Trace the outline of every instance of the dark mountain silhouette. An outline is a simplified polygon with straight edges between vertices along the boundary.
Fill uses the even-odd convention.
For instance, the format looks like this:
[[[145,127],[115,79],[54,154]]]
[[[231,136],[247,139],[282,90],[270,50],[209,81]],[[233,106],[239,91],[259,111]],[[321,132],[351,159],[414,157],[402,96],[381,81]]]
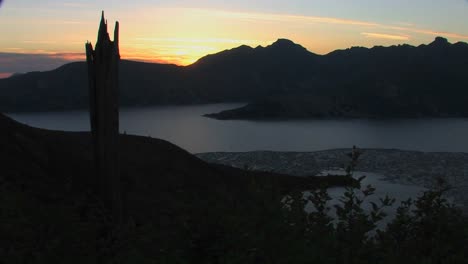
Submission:
[[[325,55],[316,55],[289,40],[280,39],[268,47],[253,47],[243,46],[204,57],[193,64],[185,67],[128,61],[122,61],[120,71],[121,106],[136,106],[166,104],[189,104],[219,102],[251,102],[246,108],[210,115],[220,119],[243,118],[289,118],[337,116],[346,117],[363,116],[368,117],[433,116],[468,116],[468,111],[463,100],[468,94],[468,81],[465,76],[468,71],[468,44],[460,42],[452,44],[439,36],[433,43],[416,47],[408,45],[366,48],[358,47],[335,51]],[[10,112],[19,111],[63,110],[87,107],[87,86],[85,64],[78,62],[69,64],[48,72],[35,72],[0,80],[1,95],[0,100],[0,111]]]
[[[17,73],[13,73],[10,77],[17,77],[22,75],[25,73],[15,72]]]
[[[289,84],[291,91],[283,93],[270,93],[266,96],[242,108],[225,111],[207,116],[222,119],[306,118],[311,117],[411,117],[434,116],[468,116],[468,108],[464,102],[468,95],[468,79],[465,75],[468,71],[468,44],[460,42],[455,44],[450,44],[446,39],[438,37],[433,43],[416,47],[405,45],[386,47],[363,48],[359,47],[335,51],[319,58],[316,71],[303,79],[297,79]],[[303,82],[308,84],[303,86],[297,84]]]

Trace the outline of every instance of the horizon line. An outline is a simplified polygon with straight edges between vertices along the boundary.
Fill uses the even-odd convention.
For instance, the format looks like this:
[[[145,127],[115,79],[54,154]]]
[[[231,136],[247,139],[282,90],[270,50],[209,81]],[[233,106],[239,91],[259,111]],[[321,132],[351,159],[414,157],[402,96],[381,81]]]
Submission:
[[[170,65],[181,67],[188,67],[195,64],[203,58],[209,56],[236,49],[240,47],[246,46],[252,49],[259,48],[266,48],[281,40],[286,40],[302,47],[309,52],[318,56],[326,56],[337,51],[343,51],[355,48],[359,48],[370,49],[378,47],[384,47],[388,48],[398,46],[402,46],[407,45],[413,47],[418,47],[431,44],[438,39],[442,38],[452,45],[459,43],[463,43],[468,44],[468,42],[463,41],[451,42],[446,38],[442,36],[436,36],[432,42],[426,43],[422,43],[418,45],[412,45],[406,43],[386,46],[380,45],[375,45],[371,47],[359,46],[352,46],[347,48],[337,49],[324,54],[315,53],[298,43],[286,38],[278,38],[275,42],[269,41],[270,44],[265,46],[261,45],[253,46],[247,44],[243,44],[229,49],[225,49],[214,53],[208,53],[202,56],[193,62],[188,64],[179,64],[171,62],[168,60],[143,58],[140,56],[126,56],[125,54],[121,54],[122,60],[153,64]],[[0,71],[0,79],[8,78],[15,74],[22,74],[32,72],[45,72],[54,70],[70,63],[79,62],[85,62],[85,52],[52,52],[40,51],[36,53],[24,52],[8,52],[0,51],[0,61],[3,65],[7,61],[11,62],[13,60],[12,56],[27,56],[46,59],[52,60],[56,60],[56,64],[62,63],[61,64],[50,69],[21,72],[16,71]],[[386,34],[370,33],[362,32],[363,35],[371,37],[375,34],[378,36],[388,37]]]

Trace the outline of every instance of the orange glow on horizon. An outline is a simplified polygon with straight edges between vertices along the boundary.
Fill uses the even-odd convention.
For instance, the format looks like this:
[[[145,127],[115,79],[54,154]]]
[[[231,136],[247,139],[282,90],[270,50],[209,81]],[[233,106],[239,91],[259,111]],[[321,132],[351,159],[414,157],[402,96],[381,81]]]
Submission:
[[[13,74],[11,73],[4,73],[0,72],[0,79],[7,78],[11,76]]]
[[[195,62],[199,59],[207,55],[216,53],[243,45],[248,45],[254,47],[260,45],[265,46],[270,44],[274,41],[260,41],[243,39],[239,40],[233,39],[211,38],[137,38],[139,44],[135,46],[129,44],[125,45],[121,45],[121,54],[123,59],[135,60],[149,62],[176,64],[176,65],[185,66],[189,65]]]
[[[360,20],[325,16],[299,15],[284,13],[264,13],[202,8],[162,7],[146,8],[138,7],[129,12],[125,10],[115,10],[105,13],[120,21],[120,48],[122,59],[159,63],[166,63],[184,66],[192,64],[204,56],[243,45],[253,46],[267,46],[279,38],[287,38],[318,54],[326,54],[334,50],[358,46],[370,47],[376,45],[387,46],[406,43],[413,45],[431,42],[436,35],[448,37],[452,42],[468,40],[468,35],[463,32],[447,32],[422,28],[410,23],[404,24],[386,24],[376,21]],[[73,15],[62,17],[38,17],[33,19],[28,16],[11,15],[0,18],[1,25],[10,25],[1,28],[0,32],[4,37],[0,45],[0,52],[9,53],[36,54],[67,61],[85,61],[84,46],[86,39],[94,43],[100,15],[87,12],[81,16]],[[109,32],[113,30],[113,19],[109,18]]]

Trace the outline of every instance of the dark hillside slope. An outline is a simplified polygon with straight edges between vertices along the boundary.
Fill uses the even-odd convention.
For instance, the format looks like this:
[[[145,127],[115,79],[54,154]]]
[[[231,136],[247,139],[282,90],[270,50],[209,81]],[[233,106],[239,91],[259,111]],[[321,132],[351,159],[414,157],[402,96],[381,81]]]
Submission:
[[[109,218],[99,199],[89,189],[94,180],[90,177],[92,165],[89,133],[74,133],[36,129],[18,123],[0,114],[0,235],[0,255],[5,263],[15,263],[22,258],[26,259],[25,263],[94,263],[96,257],[109,251],[116,253],[122,245],[114,245],[114,240],[123,241],[127,231],[109,235],[105,230]],[[257,200],[251,187],[269,193],[269,202],[276,201],[283,195],[293,190],[302,190],[314,188],[320,184],[338,185],[351,184],[352,180],[348,178],[302,178],[268,173],[244,171],[224,166],[208,164],[170,143],[159,139],[122,135],[120,139],[120,164],[126,215],[132,229],[128,231],[138,240],[128,245],[154,257],[162,253],[154,248],[164,248],[170,251],[191,252],[193,239],[203,241],[207,248],[227,239],[216,238],[220,228],[224,230],[220,223],[233,210],[248,214],[249,210],[259,210],[254,205]]]

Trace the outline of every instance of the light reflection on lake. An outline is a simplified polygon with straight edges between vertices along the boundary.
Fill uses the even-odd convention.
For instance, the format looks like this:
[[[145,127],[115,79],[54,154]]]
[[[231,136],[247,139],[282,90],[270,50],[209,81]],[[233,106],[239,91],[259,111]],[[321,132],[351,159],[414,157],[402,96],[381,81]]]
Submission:
[[[235,152],[261,150],[288,151],[312,151],[336,148],[348,148],[354,145],[364,148],[393,148],[409,150],[459,152],[468,152],[468,119],[406,119],[384,120],[353,119],[349,120],[304,120],[282,121],[220,121],[203,117],[203,114],[216,112],[241,106],[243,104],[212,104],[208,105],[177,106],[134,108],[121,109],[120,118],[120,131],[125,133],[161,138],[169,141],[193,153],[220,151]],[[89,117],[87,112],[82,111],[71,112],[29,113],[7,114],[15,119],[32,126],[50,129],[72,131],[84,131],[89,130]]]

